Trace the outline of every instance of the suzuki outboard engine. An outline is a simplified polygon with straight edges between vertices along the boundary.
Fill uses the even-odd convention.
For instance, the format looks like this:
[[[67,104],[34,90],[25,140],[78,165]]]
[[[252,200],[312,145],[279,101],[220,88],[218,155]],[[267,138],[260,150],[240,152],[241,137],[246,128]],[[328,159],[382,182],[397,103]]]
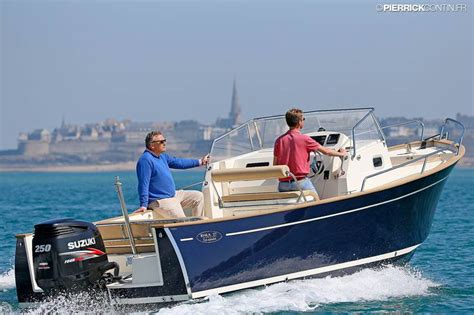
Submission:
[[[36,283],[46,292],[58,289],[81,289],[95,284],[108,269],[115,268],[118,275],[118,266],[114,263],[109,263],[105,251],[105,247],[99,231],[94,224],[87,222],[70,219],[58,219],[48,221],[35,225],[35,230],[33,240],[33,258]]]

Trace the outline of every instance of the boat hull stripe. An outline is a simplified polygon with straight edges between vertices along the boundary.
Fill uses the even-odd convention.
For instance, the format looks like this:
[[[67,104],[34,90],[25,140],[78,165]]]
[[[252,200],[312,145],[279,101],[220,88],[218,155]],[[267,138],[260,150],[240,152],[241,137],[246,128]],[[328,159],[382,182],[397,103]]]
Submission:
[[[176,242],[172,234],[169,230],[168,228],[164,228],[164,230],[167,235],[168,236],[177,256],[183,275],[185,282],[186,289],[189,297],[191,297],[191,289],[189,279],[186,268],[186,266],[184,263],[182,255],[180,250],[176,243]]]
[[[157,303],[167,303],[174,302],[190,300],[188,295],[177,295],[175,296],[167,296],[155,297],[133,298],[123,298],[121,299],[119,298],[112,301],[112,305],[132,305],[136,304]]]

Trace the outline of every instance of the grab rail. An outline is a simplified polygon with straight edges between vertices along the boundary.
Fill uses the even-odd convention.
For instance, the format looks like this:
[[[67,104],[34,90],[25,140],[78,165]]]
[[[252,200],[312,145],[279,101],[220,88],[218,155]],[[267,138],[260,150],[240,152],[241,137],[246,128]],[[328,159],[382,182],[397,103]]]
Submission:
[[[202,220],[202,218],[200,217],[179,217],[181,218],[157,219],[130,222],[130,225],[144,225],[148,226],[153,225],[160,224],[177,223],[193,221]],[[102,227],[115,226],[121,226],[125,223],[123,222],[112,222],[108,223],[96,223],[96,226]],[[138,239],[140,238],[134,237],[134,239]]]
[[[444,123],[441,128],[440,137],[441,140],[443,138],[443,134],[448,122],[450,121],[460,126],[462,129],[461,135],[459,140],[456,155],[460,154],[459,153],[459,151],[461,147],[464,135],[465,129],[464,125],[460,122],[454,119],[450,118],[446,118]],[[448,135],[447,133],[446,139],[448,139]]]
[[[411,120],[406,122],[395,124],[387,126],[381,127],[381,129],[383,129],[400,126],[410,124],[417,122],[418,122],[421,127],[421,132],[420,141],[423,141],[424,131],[424,123],[420,120],[418,120],[414,119],[416,120]]]
[[[201,184],[201,185],[205,183],[206,181],[204,180],[202,181],[201,181],[185,186],[178,189],[179,190],[185,190],[187,189]]]
[[[361,187],[361,192],[363,191],[365,186],[366,180],[385,173],[392,171],[418,161],[424,159],[422,169],[420,174],[423,174],[424,171],[426,166],[427,160],[427,158],[438,153],[442,152],[446,150],[444,147],[443,149],[439,149],[435,151],[425,155],[409,161],[388,169],[380,171],[376,173],[366,176],[363,181]]]
[[[353,153],[351,157],[353,159],[356,155],[356,151],[355,132],[355,128],[359,126],[367,117],[371,116],[371,115],[374,110],[373,108],[369,110],[366,115],[363,116],[353,127],[351,132],[352,134],[352,139]]]

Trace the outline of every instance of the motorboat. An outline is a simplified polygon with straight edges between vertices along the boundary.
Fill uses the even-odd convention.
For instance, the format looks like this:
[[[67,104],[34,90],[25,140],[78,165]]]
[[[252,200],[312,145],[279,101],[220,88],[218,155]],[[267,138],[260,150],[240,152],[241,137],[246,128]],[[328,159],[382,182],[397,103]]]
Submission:
[[[406,263],[429,234],[438,201],[449,175],[466,150],[462,144],[464,128],[460,122],[447,117],[438,134],[425,137],[423,122],[411,121],[402,124],[416,124],[416,139],[400,145],[388,146],[383,130],[397,126],[381,127],[372,108],[306,111],[304,132],[321,144],[334,149],[345,148],[349,154],[344,158],[311,154],[311,180],[318,191],[277,192],[278,178],[295,177],[285,165],[273,165],[273,145],[276,138],[288,130],[283,115],[251,119],[214,140],[210,152],[212,159],[206,170],[201,186],[205,201],[204,217],[165,218],[152,211],[128,215],[119,180],[116,184],[123,215],[93,223],[64,219],[57,219],[37,224],[33,233],[16,234],[15,276],[19,303],[25,305],[41,301],[48,296],[62,290],[75,290],[94,286],[105,292],[111,304],[139,304],[183,301],[291,280],[349,273],[363,268],[389,263],[397,264]]]

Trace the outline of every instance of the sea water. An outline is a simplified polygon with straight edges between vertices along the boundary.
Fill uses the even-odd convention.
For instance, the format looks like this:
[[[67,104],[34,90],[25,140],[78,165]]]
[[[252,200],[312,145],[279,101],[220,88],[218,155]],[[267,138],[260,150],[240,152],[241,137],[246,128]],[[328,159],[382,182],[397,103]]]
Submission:
[[[297,280],[254,289],[250,289],[221,296],[213,295],[200,300],[164,306],[118,308],[108,305],[106,298],[85,292],[68,299],[61,297],[43,303],[37,308],[28,311],[34,313],[42,313],[50,311],[65,312],[157,312],[161,314],[220,314],[265,313],[282,314],[332,312],[474,312],[474,194],[474,169],[456,168],[445,185],[438,205],[430,235],[418,249],[407,267],[385,266],[373,269],[365,269],[351,275],[318,279]],[[32,232],[34,224],[54,218],[69,217],[90,221],[94,221],[121,214],[120,206],[114,187],[114,177],[118,175],[123,184],[124,194],[129,210],[137,208],[136,178],[133,172],[109,172],[103,173],[0,173],[0,313],[19,311],[15,289],[14,266],[15,234]],[[201,181],[204,173],[193,171],[180,171],[173,173],[178,187]]]

